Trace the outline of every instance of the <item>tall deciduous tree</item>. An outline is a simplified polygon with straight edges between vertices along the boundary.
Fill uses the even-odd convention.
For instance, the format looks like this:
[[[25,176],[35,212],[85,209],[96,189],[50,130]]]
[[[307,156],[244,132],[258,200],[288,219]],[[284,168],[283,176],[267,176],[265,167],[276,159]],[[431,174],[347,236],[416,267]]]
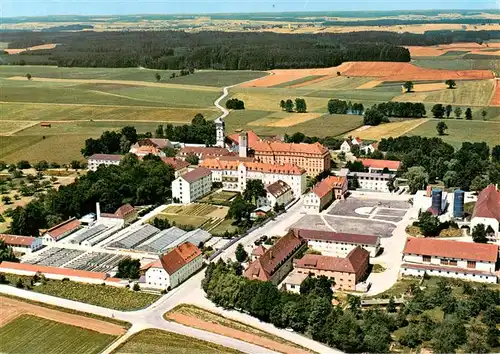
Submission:
[[[441,136],[445,134],[445,130],[448,129],[448,128],[445,122],[441,121],[439,122],[438,122],[436,126],[436,131],[437,129],[438,135],[440,135]]]
[[[413,90],[414,86],[413,82],[411,81],[406,81],[403,86],[406,90],[406,92],[411,92]]]
[[[451,105],[448,104],[445,109],[446,117],[449,118],[451,113],[453,109]]]
[[[432,107],[431,112],[432,112],[434,117],[437,118],[441,118],[443,117],[445,113],[445,109],[442,104],[436,104]]]
[[[447,88],[452,89],[456,87],[456,83],[455,80],[449,79],[445,81],[445,84],[449,87]]]
[[[486,228],[484,224],[478,224],[473,228],[472,235],[473,241],[477,243],[487,243],[487,237]]]
[[[467,108],[465,112],[466,121],[467,120],[472,120],[472,112],[471,108]]]
[[[454,111],[455,115],[457,119],[461,119],[462,109],[460,107],[456,107]]]
[[[247,180],[247,184],[243,194],[243,197],[248,201],[256,205],[259,197],[265,197],[266,195],[266,191],[263,184],[262,180],[254,179],[249,179],[251,180]]]
[[[410,167],[404,175],[404,176],[408,181],[408,185],[411,193],[413,194],[420,189],[424,189],[427,184],[428,184],[429,180],[429,175],[423,167],[419,166],[413,166],[415,167]]]
[[[236,258],[238,262],[242,262],[246,261],[248,257],[248,253],[245,251],[244,246],[240,243],[238,243],[235,253]]]
[[[295,99],[295,103],[296,111],[299,113],[303,113],[307,112],[307,107],[305,99],[301,98],[297,98]]]

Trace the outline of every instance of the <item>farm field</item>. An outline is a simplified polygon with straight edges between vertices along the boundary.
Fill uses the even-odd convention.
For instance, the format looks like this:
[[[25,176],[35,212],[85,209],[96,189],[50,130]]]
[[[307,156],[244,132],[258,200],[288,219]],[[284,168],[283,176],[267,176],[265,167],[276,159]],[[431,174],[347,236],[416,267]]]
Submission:
[[[111,343],[117,337],[108,334],[104,334],[79,327],[69,325],[38,317],[27,315],[22,315],[0,328],[0,351],[7,354],[11,353],[15,354],[24,353],[65,354],[71,347],[71,353],[80,354],[86,354],[99,353]]]
[[[191,305],[181,304],[165,314],[164,316],[167,320],[171,320],[188,326],[205,330],[234,338],[261,346],[283,353],[309,353],[311,352],[302,347],[254,327],[248,325],[222,316],[204,309]]]
[[[450,57],[443,56],[439,57],[431,57],[419,58],[411,61],[412,63],[418,66],[426,68],[437,69],[460,70],[469,70],[482,69],[491,70],[497,73],[497,77],[500,72],[500,59],[495,59],[483,58],[483,57],[472,59],[468,59],[461,56],[456,58]]]
[[[126,288],[118,288],[111,286],[106,286],[91,284],[85,284],[68,281],[62,281],[48,280],[45,284],[34,287],[32,291],[59,297],[117,310],[128,311],[138,310],[148,306],[157,300],[159,296],[147,293],[139,292],[135,292]]]
[[[446,135],[439,137],[444,141],[452,145],[456,148],[459,148],[463,142],[467,141],[476,142],[486,142],[488,145],[493,146],[498,145],[500,133],[500,123],[496,121],[479,121],[453,120],[449,119],[444,121],[448,127],[446,131]],[[439,120],[435,119],[431,119],[423,124],[408,132],[406,135],[418,135],[428,137],[437,137],[436,125]]]
[[[408,120],[396,121],[389,123],[381,124],[377,126],[364,126],[348,133],[346,136],[350,135],[358,137],[365,140],[374,140],[378,141],[383,138],[394,137],[398,137],[407,133],[418,127],[420,125],[425,123],[428,119],[410,119]]]
[[[113,353],[120,354],[138,353],[161,354],[168,352],[170,354],[185,354],[189,353],[196,354],[237,354],[242,353],[236,350],[182,335],[171,332],[164,331],[156,329],[147,329],[134,334],[116,349]]]
[[[235,84],[261,77],[268,74],[260,71],[224,71],[206,70],[196,71],[193,75],[179,76],[171,79],[169,78],[172,73],[180,74],[178,70],[160,70],[140,68],[71,68],[51,66],[3,66],[0,72],[0,77],[24,76],[29,72],[34,78],[83,79],[120,80],[139,81],[157,83],[156,77],[156,73],[160,74],[161,78],[160,83],[175,84],[180,84],[221,87]]]
[[[478,81],[457,81],[456,84],[457,84],[456,88],[452,89],[443,88],[443,89],[424,92],[414,92],[401,94],[393,99],[394,101],[409,102],[427,102],[447,104],[467,105],[476,106],[486,106],[489,104],[494,88],[494,80],[482,80]]]

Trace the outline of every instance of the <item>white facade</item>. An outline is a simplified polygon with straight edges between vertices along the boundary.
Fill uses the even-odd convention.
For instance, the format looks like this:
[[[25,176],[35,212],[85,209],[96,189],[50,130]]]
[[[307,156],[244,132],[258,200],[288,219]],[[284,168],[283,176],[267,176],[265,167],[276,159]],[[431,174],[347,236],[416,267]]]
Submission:
[[[360,148],[360,150],[364,152],[367,155],[373,153],[375,150],[374,146],[371,144],[367,145],[365,145]]]
[[[28,254],[36,251],[43,247],[43,243],[42,238],[32,237],[26,237],[20,236],[27,239],[27,238],[31,239],[31,242],[26,242],[12,243],[5,240],[3,241],[10,247],[11,247],[14,252],[16,252]],[[1,241],[3,239],[1,238],[0,238]]]
[[[307,188],[307,174],[304,170],[302,174],[293,174],[277,173],[260,171],[248,170],[242,162],[237,169],[226,169],[222,170],[218,169],[212,169],[212,182],[222,182],[223,190],[242,192],[246,189],[247,180],[252,179],[257,179],[262,180],[263,184],[266,185],[271,184],[279,180],[281,180],[289,185],[293,192],[293,197],[298,197],[304,193]]]
[[[380,242],[381,241],[377,240],[376,244],[372,244],[354,243],[338,241],[331,240],[327,240],[309,239],[307,242],[308,246],[312,249],[319,252],[323,255],[328,256],[345,258],[355,247],[359,246],[361,247],[370,253],[370,257],[375,257],[378,253],[380,249]]]
[[[114,165],[119,165],[121,160],[122,156],[118,155],[94,155],[90,157],[89,156],[87,169],[90,171],[96,171],[99,166],[102,165],[107,165],[105,166]]]
[[[317,194],[313,192],[310,192],[305,195],[303,206],[304,204],[304,210],[307,212],[317,213],[321,212],[321,199]]]
[[[261,207],[268,206],[273,208],[276,204],[281,205],[286,205],[291,202],[294,198],[292,190],[291,189],[280,195],[276,196],[269,192],[267,192],[265,197],[259,197],[257,203],[257,207]]]
[[[223,148],[225,147],[225,123],[223,118],[219,117],[214,121],[216,128],[216,146]]]
[[[430,275],[439,276],[450,277],[475,281],[481,282],[496,283],[498,277],[494,274],[495,268],[495,262],[479,261],[474,261],[463,259],[440,257],[442,256],[426,256],[414,254],[404,254],[403,259],[403,264],[401,267],[401,273],[407,275],[418,276],[422,276],[426,273]]]
[[[206,195],[210,192],[212,185],[212,179],[211,175],[207,175],[200,178],[191,182],[186,180],[183,175],[172,182],[172,194],[173,198],[177,198],[182,204],[188,204],[195,201],[200,198]]]
[[[348,174],[351,179],[355,175],[358,177],[359,189],[382,192],[390,192],[387,184],[392,177],[392,175],[388,174],[373,173],[367,172],[369,173],[363,172],[353,172]]]
[[[188,278],[202,267],[203,263],[203,257],[201,254],[190,262],[186,264],[178,270],[172,274],[168,274],[168,272],[160,266],[154,266],[148,269],[145,274],[147,286],[161,289],[174,288]]]
[[[345,141],[341,144],[340,149],[341,151],[345,153],[347,153],[351,151],[351,145],[346,141]]]

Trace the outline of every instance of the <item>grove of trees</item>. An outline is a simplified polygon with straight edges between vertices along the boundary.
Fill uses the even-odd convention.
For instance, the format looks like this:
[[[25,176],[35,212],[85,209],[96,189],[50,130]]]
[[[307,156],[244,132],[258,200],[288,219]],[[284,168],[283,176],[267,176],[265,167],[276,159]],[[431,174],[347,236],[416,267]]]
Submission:
[[[227,107],[225,108],[236,110],[241,110],[245,109],[244,103],[245,102],[236,98],[232,98],[228,100],[227,99],[225,106]]]
[[[351,103],[351,101],[346,102],[346,101],[338,99],[330,99],[327,106],[329,114],[352,114],[361,115],[364,111],[364,107],[362,103]]]

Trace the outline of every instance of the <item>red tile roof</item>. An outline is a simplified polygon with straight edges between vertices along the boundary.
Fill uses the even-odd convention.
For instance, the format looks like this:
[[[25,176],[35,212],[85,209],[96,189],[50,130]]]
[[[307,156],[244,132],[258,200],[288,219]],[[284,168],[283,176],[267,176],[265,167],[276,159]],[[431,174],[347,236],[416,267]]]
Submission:
[[[265,253],[266,249],[264,246],[260,245],[259,246],[253,249],[251,254],[255,256],[261,256]]]
[[[136,209],[128,203],[123,205],[116,210],[114,214],[119,217],[122,218],[124,218],[130,214],[136,211]]]
[[[75,230],[80,227],[80,223],[81,224],[79,220],[75,218],[71,218],[47,230],[46,233],[47,234],[57,241],[59,238],[63,237],[65,233],[71,232]]]
[[[251,262],[245,271],[244,276],[251,280],[256,279],[264,281],[268,281],[275,272],[281,266],[282,262],[294,253],[300,246],[303,242],[300,238],[296,237],[293,232],[289,232],[284,236],[277,240],[275,244],[271,248],[267,249],[263,255],[253,262]]]
[[[303,255],[305,256],[295,262],[295,268],[300,268],[313,269],[337,272],[352,273],[357,273],[366,263],[369,259],[369,252],[358,246],[348,254],[346,258],[325,256],[321,255],[309,254]]]
[[[123,155],[111,154],[94,154],[87,159],[90,160],[98,160],[117,161],[121,161],[121,160],[123,157]]]
[[[500,190],[497,190],[495,185],[491,184],[479,193],[472,217],[492,218],[498,220],[500,223]]]
[[[189,242],[186,242],[176,247],[166,254],[162,256],[159,260],[143,268],[163,268],[170,276],[186,265],[195,259],[203,253],[196,247],[196,246]]]
[[[317,196],[321,198],[331,191],[336,188],[342,188],[346,182],[346,178],[344,177],[333,176],[329,176],[316,184],[312,189],[311,192],[316,194]]]
[[[162,149],[169,146],[171,142],[167,139],[153,138],[147,138],[145,139],[141,139],[137,141],[137,145],[139,146],[143,146],[147,145],[154,146],[160,149]]]
[[[212,175],[211,174],[211,170],[207,168],[203,167],[199,167],[195,169],[182,175],[181,178],[182,178],[189,183],[192,183],[204,177]]]
[[[444,266],[429,264],[419,264],[407,263],[403,263],[400,268],[409,268],[425,270],[438,270],[452,272],[457,272],[473,274],[484,275],[493,275],[492,273],[475,269],[468,268],[464,268],[449,266]]]
[[[149,155],[147,154],[159,155],[161,151],[158,147],[150,145],[143,145],[136,148],[135,153],[137,155]]]
[[[466,242],[462,242],[450,240],[443,240],[428,238],[418,238],[408,237],[403,253],[406,254],[412,254],[432,256],[450,258],[470,260],[475,261],[492,262],[496,262],[498,258],[498,246],[491,244],[485,244]]]
[[[328,152],[328,149],[318,142],[312,144],[300,143],[288,143],[272,141],[258,141],[253,144],[249,146],[254,150],[256,154],[263,153],[267,154],[268,153],[289,154],[296,153],[294,154],[313,155],[323,155]]]
[[[363,166],[369,168],[369,167],[374,168],[380,169],[387,168],[390,170],[398,170],[400,167],[401,163],[400,161],[382,160],[373,159],[359,158],[358,161],[362,162]]]
[[[5,234],[0,234],[0,240],[4,241],[4,243],[10,246],[31,246],[31,244],[37,239],[34,237],[24,236]]]
[[[320,240],[340,242],[362,245],[363,244],[375,246],[379,243],[379,237],[372,235],[365,235],[357,234],[341,233],[330,231],[313,230],[301,229],[293,229],[293,232],[298,236],[307,240]]]
[[[251,131],[247,131],[248,139],[248,144],[250,148],[255,142],[261,141],[261,139],[254,131],[250,130]],[[233,141],[233,143],[237,144],[238,146],[239,142],[239,134],[241,133],[235,133],[228,136],[226,137],[229,139]]]
[[[187,162],[173,157],[162,157],[161,159],[165,164],[170,165],[171,165],[174,170],[179,170],[185,168],[186,168],[191,165]]]
[[[208,159],[203,161],[200,165],[204,167],[208,168],[212,170],[237,170],[241,163],[250,171],[258,171],[266,173],[282,174],[291,175],[289,174],[301,175],[307,172],[304,169],[292,164],[273,164],[257,162],[224,161],[217,159]]]
[[[60,275],[70,277],[77,277],[104,280],[108,277],[107,273],[78,270],[73,269],[56,267],[39,265],[37,264],[17,263],[4,261],[0,263],[0,271],[7,272],[7,274],[9,270],[16,270],[32,272],[36,273]]]

